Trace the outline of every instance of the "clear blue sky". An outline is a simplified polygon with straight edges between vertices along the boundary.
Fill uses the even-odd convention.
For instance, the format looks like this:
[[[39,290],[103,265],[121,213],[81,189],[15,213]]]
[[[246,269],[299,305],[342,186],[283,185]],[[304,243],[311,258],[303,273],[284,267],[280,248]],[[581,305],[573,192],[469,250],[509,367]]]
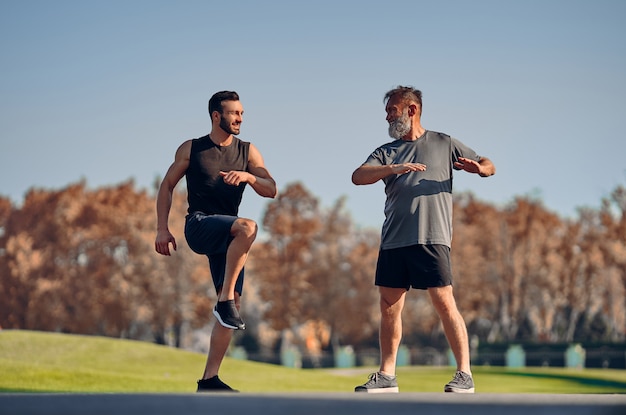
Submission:
[[[618,185],[626,185],[626,140],[623,133],[626,103],[626,2],[617,0],[405,1],[166,1],[150,0],[68,1],[0,0],[0,193],[19,204],[30,187],[57,189],[84,179],[90,188],[117,184],[133,177],[138,188],[149,187],[166,171],[180,142],[209,132],[207,100],[216,90],[231,89],[239,92],[246,112],[240,138],[256,143],[281,190],[288,184],[300,180],[327,208],[345,194],[349,211],[358,227],[381,226],[384,195],[382,183],[359,187],[351,185],[350,174],[379,145],[389,140],[382,99],[385,92],[398,84],[412,85],[424,91],[423,125],[428,129],[449,133],[494,161],[499,172],[488,180],[460,172],[455,177],[455,192],[470,190],[480,199],[503,207],[517,196],[531,195],[542,199],[546,207],[564,217],[576,217],[577,206],[595,207]],[[267,201],[247,189],[240,214],[260,221]]]

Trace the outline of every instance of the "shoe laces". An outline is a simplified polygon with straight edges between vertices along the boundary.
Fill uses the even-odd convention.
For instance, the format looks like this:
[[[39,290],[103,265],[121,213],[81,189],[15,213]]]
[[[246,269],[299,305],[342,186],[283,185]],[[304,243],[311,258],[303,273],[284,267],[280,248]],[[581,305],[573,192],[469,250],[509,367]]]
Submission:
[[[369,379],[367,383],[368,384],[375,384],[378,382],[379,372],[374,372],[369,375]]]
[[[370,385],[374,385],[378,384],[379,377],[382,381],[387,381],[391,380],[389,376],[386,376],[379,372],[375,372],[371,374],[370,373],[368,382],[366,384]]]
[[[462,382],[464,383],[468,381],[471,377],[467,374],[461,371],[457,371],[454,376],[453,381]]]

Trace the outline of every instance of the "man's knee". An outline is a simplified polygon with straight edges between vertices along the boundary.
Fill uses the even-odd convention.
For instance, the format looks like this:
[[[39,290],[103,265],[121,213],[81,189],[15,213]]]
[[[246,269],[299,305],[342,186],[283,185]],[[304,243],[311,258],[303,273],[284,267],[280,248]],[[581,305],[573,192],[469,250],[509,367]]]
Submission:
[[[437,287],[429,288],[429,292],[431,299],[433,305],[437,312],[441,316],[446,315],[450,315],[458,312],[455,299],[453,293],[452,286],[448,286],[444,287]]]
[[[232,228],[232,232],[234,237],[243,237],[251,241],[252,241],[256,238],[258,227],[255,221],[250,219],[242,218],[238,218],[234,223]]]
[[[402,289],[382,287],[379,287],[380,301],[380,308],[383,315],[396,315],[401,313],[404,303],[404,297],[406,293],[406,290]]]

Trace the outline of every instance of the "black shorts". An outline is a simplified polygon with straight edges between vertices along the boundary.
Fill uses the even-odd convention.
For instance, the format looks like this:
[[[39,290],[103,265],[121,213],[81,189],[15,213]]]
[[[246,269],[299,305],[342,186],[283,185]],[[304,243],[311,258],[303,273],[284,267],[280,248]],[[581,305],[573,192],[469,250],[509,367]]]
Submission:
[[[405,247],[379,251],[375,280],[375,285],[393,288],[403,288],[407,290],[411,288],[422,289],[452,285],[452,278],[450,262],[450,248],[444,245],[414,245]]]
[[[226,255],[228,247],[233,238],[231,234],[231,230],[232,226],[237,219],[237,216],[217,215],[209,215],[199,212],[194,212],[186,216],[185,231],[185,237],[190,248],[196,253],[207,256],[215,289],[219,292],[224,283],[224,279],[226,262]],[[244,276],[244,269],[242,269],[238,277],[236,284],[235,291],[242,295]]]

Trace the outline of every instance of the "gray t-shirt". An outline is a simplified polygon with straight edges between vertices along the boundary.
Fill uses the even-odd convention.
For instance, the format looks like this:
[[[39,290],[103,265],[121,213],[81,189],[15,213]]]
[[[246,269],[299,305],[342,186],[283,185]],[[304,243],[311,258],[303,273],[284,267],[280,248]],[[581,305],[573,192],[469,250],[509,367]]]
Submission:
[[[396,140],[378,147],[363,164],[375,166],[408,163],[421,163],[426,165],[426,171],[386,176],[383,180],[387,197],[384,212],[386,218],[382,228],[381,249],[390,249],[419,244],[429,245],[436,244],[451,246],[452,234],[452,191],[453,163],[461,157],[479,161],[480,157],[473,150],[457,140],[445,134],[431,131],[427,131],[415,141]]]

